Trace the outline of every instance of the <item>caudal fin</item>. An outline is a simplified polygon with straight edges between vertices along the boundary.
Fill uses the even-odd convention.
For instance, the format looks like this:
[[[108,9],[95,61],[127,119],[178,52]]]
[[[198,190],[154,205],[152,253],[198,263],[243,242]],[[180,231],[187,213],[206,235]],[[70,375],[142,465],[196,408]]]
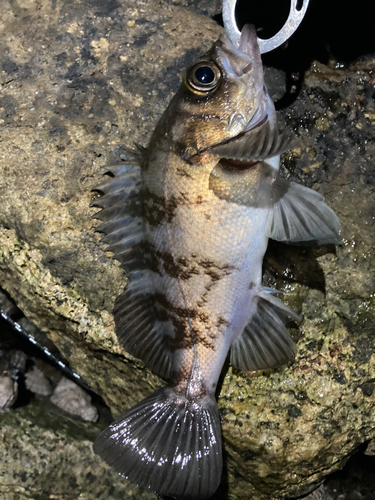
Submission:
[[[222,454],[220,420],[216,402],[210,395],[198,400],[190,400],[179,396],[170,388],[162,388],[133,407],[102,432],[94,443],[94,450],[108,465],[113,467],[117,472],[143,488],[148,489],[160,495],[164,495],[183,500],[194,499],[207,499],[215,492],[220,482],[222,467]]]

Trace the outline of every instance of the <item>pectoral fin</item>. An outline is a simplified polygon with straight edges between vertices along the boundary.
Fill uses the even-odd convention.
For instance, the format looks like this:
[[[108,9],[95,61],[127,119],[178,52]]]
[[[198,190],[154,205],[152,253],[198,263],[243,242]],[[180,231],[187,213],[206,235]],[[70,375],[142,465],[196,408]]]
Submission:
[[[274,368],[285,364],[291,361],[295,358],[296,350],[296,346],[287,329],[284,324],[292,320],[299,321],[300,317],[295,313],[286,305],[274,296],[275,290],[263,288],[253,300],[255,301],[255,311],[240,337],[232,344],[231,349],[230,360],[233,366],[243,371],[253,371],[263,369]]]
[[[278,177],[274,183],[272,196],[273,200],[273,206],[270,213],[267,230],[267,236],[278,241],[289,242],[314,241],[320,244],[334,243],[337,244],[339,240],[340,223],[334,211],[324,203],[324,196],[313,190],[293,182],[289,182],[282,178]]]

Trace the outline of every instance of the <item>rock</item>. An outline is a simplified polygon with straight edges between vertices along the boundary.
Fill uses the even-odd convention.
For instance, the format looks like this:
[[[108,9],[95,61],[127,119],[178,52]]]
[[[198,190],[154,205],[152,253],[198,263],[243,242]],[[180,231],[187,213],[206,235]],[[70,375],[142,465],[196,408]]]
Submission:
[[[364,453],[365,455],[370,456],[375,456],[375,441],[371,441],[373,442],[368,443],[367,447]]]
[[[0,309],[4,311],[7,315],[11,316],[17,312],[17,308],[14,303],[7,295],[4,291],[0,289]]]
[[[21,317],[18,322],[19,324],[28,335],[29,339],[34,338],[39,344],[45,348],[54,355],[57,359],[61,359],[61,355],[53,342],[49,339],[47,335],[39,329],[26,317]]]
[[[26,368],[27,359],[28,359],[26,354],[22,351],[18,350],[14,350],[10,351],[10,365],[13,367],[11,368],[17,372],[19,372],[24,373]]]
[[[24,408],[19,408],[5,415],[1,415],[0,441],[1,445],[0,480],[0,499],[5,500],[27,500],[31,499],[46,500],[52,498],[63,500],[79,499],[84,500],[151,500],[155,496],[143,491],[111,471],[92,451],[92,442],[97,434],[105,427],[101,424],[93,424],[74,419],[51,404],[47,398],[37,400]]]
[[[166,2],[109,1],[29,0],[20,6],[15,2],[4,2],[0,22],[1,41],[0,154],[3,159],[0,166],[0,282],[28,318],[54,342],[64,357],[104,399],[116,417],[163,383],[120,347],[114,334],[112,311],[114,301],[126,282],[126,277],[93,230],[98,223],[89,218],[96,212],[88,206],[94,195],[90,191],[100,180],[103,165],[119,162],[125,148],[136,142],[144,145],[179,82],[183,68],[214,41],[222,30],[213,21]],[[293,365],[269,372],[239,373],[230,367],[225,369],[218,401],[223,423],[225,465],[224,486],[230,499],[276,500],[281,496],[305,495],[329,473],[342,467],[350,453],[362,443],[374,438],[375,397],[374,276],[373,267],[374,229],[374,128],[375,118],[373,57],[344,67],[315,62],[307,72],[299,97],[281,113],[281,126],[292,126],[300,138],[300,146],[285,156],[283,174],[321,192],[342,222],[342,243],[337,247],[304,248],[271,243],[265,262],[265,284],[284,291],[284,300],[305,318],[294,334],[299,338],[297,359]],[[281,72],[274,69],[267,71],[267,83],[276,97],[283,96]]]
[[[25,378],[25,384],[27,389],[36,394],[42,396],[49,396],[52,392],[52,388],[51,384],[48,379],[40,369],[34,367],[26,373]]]
[[[24,352],[17,349],[13,349],[9,350],[5,349],[0,349],[0,372],[9,372],[9,374],[17,375],[20,373],[24,373],[26,368],[27,356]]]
[[[318,488],[308,495],[304,497],[304,500],[333,500],[331,495],[327,491],[327,489],[323,483],[322,485],[318,487]]]
[[[96,407],[92,405],[90,396],[76,384],[65,377],[62,377],[55,389],[50,399],[51,402],[68,413],[79,416],[85,421],[96,422],[98,419],[98,413]]]
[[[17,398],[18,392],[18,386],[17,381],[13,380],[11,376],[7,374],[0,375],[0,413],[8,412],[15,402]]]

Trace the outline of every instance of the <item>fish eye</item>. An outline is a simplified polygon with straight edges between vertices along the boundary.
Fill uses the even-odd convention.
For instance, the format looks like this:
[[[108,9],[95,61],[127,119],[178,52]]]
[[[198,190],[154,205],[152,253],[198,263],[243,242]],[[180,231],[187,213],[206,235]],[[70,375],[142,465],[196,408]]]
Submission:
[[[216,89],[218,85],[221,78],[221,74],[219,68],[214,64],[210,62],[202,61],[187,69],[186,74],[186,83],[190,90],[198,94],[203,94],[207,93]]]

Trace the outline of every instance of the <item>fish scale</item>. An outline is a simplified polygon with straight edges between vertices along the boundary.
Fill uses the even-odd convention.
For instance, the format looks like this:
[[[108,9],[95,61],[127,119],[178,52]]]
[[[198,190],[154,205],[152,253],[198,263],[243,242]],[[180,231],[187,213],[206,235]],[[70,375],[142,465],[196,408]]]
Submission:
[[[174,336],[187,342],[188,318],[193,325],[196,337],[206,345],[212,344],[212,338],[216,339],[216,349],[226,356],[225,350],[218,348],[216,336],[217,323],[221,321],[233,325],[247,308],[251,295],[249,288],[250,283],[260,284],[261,274],[261,263],[266,244],[266,239],[263,233],[263,245],[256,241],[258,233],[256,223],[261,228],[265,225],[268,210],[254,216],[249,208],[227,202],[216,197],[209,187],[209,176],[217,160],[212,161],[189,175],[183,178],[183,185],[180,177],[174,175],[180,159],[172,154],[171,164],[172,172],[167,172],[169,190],[172,194],[183,191],[184,204],[177,205],[172,220],[159,225],[146,227],[147,239],[151,240],[156,247],[156,252],[168,256],[173,265],[171,277],[171,266],[166,265],[165,259],[159,259],[159,272],[164,275],[160,278],[151,277],[152,281],[156,280],[155,290],[169,290],[169,300],[163,295],[164,300],[168,301],[167,313],[175,310],[180,328],[174,330]],[[150,164],[145,183],[151,190],[153,175],[160,177],[160,171],[153,173]],[[230,344],[231,333],[227,330],[226,335],[228,348]],[[257,248],[258,260],[253,259],[253,248]],[[210,364],[205,363],[208,372],[212,372]],[[164,191],[165,200],[168,205],[168,194]],[[249,262],[256,264],[249,269]],[[206,217],[208,209],[210,216]],[[186,270],[190,267],[190,273]]]
[[[338,242],[340,222],[319,193],[281,178],[279,174],[279,156],[294,144],[289,132],[278,133],[274,106],[264,84],[262,65],[254,27],[244,26],[238,48],[222,35],[209,51],[186,70],[182,84],[155,129],[146,150],[132,154],[123,166],[108,168],[114,177],[96,189],[103,194],[93,204],[103,209],[95,216],[103,222],[97,229],[105,234],[105,241],[128,273],[129,284],[117,299],[114,307],[115,329],[120,343],[127,351],[143,360],[149,368],[167,380],[167,385],[133,407],[103,431],[94,444],[94,451],[120,474],[137,484],[154,492],[181,500],[208,499],[216,490],[221,478],[222,462],[220,418],[215,397],[216,386],[228,352],[233,366],[244,371],[274,368],[293,361],[297,349],[285,325],[290,321],[299,321],[300,317],[275,296],[276,291],[261,286],[262,262],[269,238],[289,242],[301,241]]]

